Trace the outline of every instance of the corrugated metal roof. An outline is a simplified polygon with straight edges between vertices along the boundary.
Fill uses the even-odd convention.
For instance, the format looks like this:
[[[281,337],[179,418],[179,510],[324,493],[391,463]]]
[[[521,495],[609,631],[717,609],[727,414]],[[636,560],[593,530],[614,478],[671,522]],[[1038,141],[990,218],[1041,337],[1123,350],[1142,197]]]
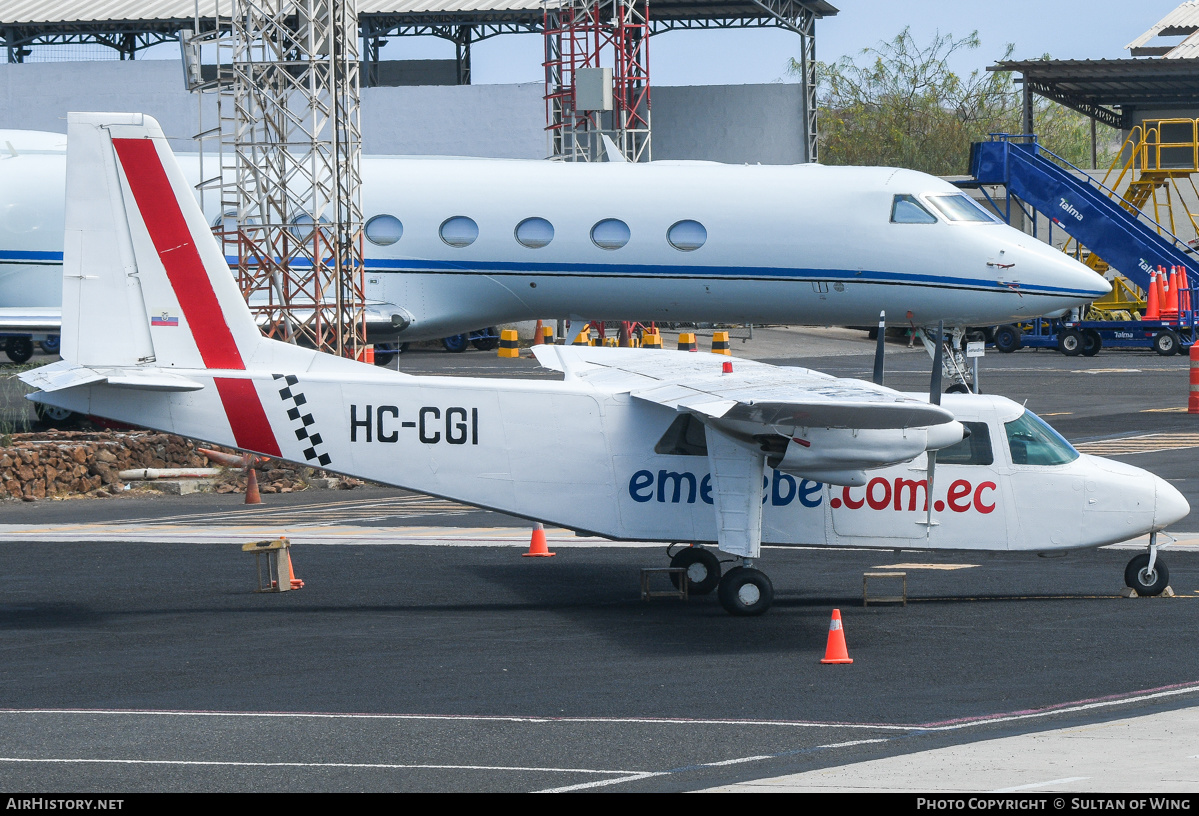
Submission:
[[[196,0],[0,0],[0,24],[46,24],[78,22],[177,20],[195,18]],[[542,0],[358,0],[359,15],[445,14],[522,12],[540,15],[543,8]],[[652,0],[651,18],[694,18],[761,17],[766,13],[753,2],[689,0]],[[835,16],[839,10],[824,0],[809,0],[807,5],[820,16]],[[200,17],[212,18],[213,0],[200,0]],[[227,0],[220,0],[221,15],[228,15],[232,4]]]
[[[1125,46],[1134,57],[1147,56],[1161,56],[1178,57],[1199,55],[1191,36],[1199,31],[1199,0],[1188,0],[1181,4],[1156,23],[1147,31]],[[1182,44],[1150,44],[1156,37],[1166,37],[1188,35]],[[1183,47],[1188,53],[1173,53]]]

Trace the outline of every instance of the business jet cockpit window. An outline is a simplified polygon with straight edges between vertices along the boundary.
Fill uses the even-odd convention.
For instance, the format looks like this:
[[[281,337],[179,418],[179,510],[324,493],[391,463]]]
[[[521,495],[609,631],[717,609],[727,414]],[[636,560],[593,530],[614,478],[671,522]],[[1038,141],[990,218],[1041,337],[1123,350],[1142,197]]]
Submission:
[[[956,222],[1003,223],[968,196],[960,193],[956,194],[926,196],[927,200],[949,221]]]
[[[532,217],[523,220],[516,226],[514,234],[516,239],[522,246],[535,249],[547,246],[554,239],[554,228],[548,220],[538,217]]]
[[[466,216],[454,216],[442,223],[439,232],[441,238],[448,246],[460,248],[469,246],[477,239],[479,232],[476,222]]]
[[[400,240],[403,234],[403,226],[401,221],[394,216],[385,214],[374,216],[366,222],[364,230],[367,239],[378,246],[386,246],[394,244]]]
[[[892,212],[890,219],[892,223],[911,224],[933,224],[937,222],[936,217],[925,208],[913,195],[905,194],[899,194],[894,196]]]
[[[1005,423],[1005,431],[1013,464],[1046,466],[1066,464],[1077,459],[1080,455],[1060,434],[1033,413],[1026,410],[1021,416],[1010,422]]]

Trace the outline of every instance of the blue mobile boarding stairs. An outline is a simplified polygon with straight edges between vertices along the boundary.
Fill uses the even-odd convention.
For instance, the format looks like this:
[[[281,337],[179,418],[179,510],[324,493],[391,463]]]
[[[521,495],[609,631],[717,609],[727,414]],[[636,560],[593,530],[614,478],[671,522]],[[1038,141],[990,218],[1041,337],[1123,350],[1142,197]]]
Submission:
[[[1128,204],[1114,191],[1037,143],[1035,136],[992,134],[990,141],[971,144],[970,178],[958,186],[980,187],[986,199],[1010,222],[1013,197],[1023,210],[1025,203],[1050,219],[1050,239],[1055,224],[1142,289],[1148,291],[1151,270],[1179,266],[1185,268],[1192,288],[1191,303],[1198,307],[1199,261],[1187,244],[1163,228],[1151,226],[1124,207]],[[1196,312],[1181,311],[1177,319],[1119,321],[1066,321],[1044,318],[1032,321],[1031,330],[1014,334],[1005,326],[996,333],[996,347],[1003,352],[1022,347],[1055,347],[1069,355],[1098,353],[1100,347],[1152,347],[1160,354],[1184,353],[1196,339]],[[1003,185],[1008,191],[1006,207],[994,202],[981,185]],[[1062,164],[1078,172],[1079,177],[1063,168]]]

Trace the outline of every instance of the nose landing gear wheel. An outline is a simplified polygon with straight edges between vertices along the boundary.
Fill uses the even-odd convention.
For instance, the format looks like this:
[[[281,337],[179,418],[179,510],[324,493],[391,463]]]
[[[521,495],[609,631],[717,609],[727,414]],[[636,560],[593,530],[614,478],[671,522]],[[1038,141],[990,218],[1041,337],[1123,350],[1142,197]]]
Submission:
[[[1142,553],[1131,559],[1126,567],[1125,576],[1126,585],[1136,591],[1139,596],[1156,596],[1162,593],[1168,585],[1169,579],[1168,569],[1160,556],[1156,559],[1152,573],[1148,571],[1149,553]]]
[[[711,552],[701,547],[688,547],[675,554],[671,559],[670,566],[674,568],[685,568],[689,595],[705,595],[714,591],[720,581],[721,567],[718,558]],[[670,575],[677,589],[679,585],[679,575]]]
[[[727,572],[720,580],[718,590],[718,598],[722,607],[730,614],[738,616],[757,616],[766,612],[773,600],[773,587],[768,577],[760,571],[749,567],[735,567]]]

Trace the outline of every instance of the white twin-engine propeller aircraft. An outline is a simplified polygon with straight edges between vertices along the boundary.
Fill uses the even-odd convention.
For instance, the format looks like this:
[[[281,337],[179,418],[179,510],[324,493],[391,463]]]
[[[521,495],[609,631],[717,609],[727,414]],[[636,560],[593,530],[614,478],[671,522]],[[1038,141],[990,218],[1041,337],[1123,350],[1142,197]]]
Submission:
[[[510,321],[546,318],[780,323],[814,325],[871,325],[881,310],[904,326],[990,326],[1071,309],[1111,291],[1103,277],[1034,238],[999,222],[949,183],[923,173],[895,168],[727,165],[709,162],[585,163],[460,158],[367,156],[363,159],[368,337],[377,344],[441,338]],[[62,135],[0,130],[0,331],[46,325],[45,309],[60,305],[64,157]],[[186,177],[194,183],[202,177],[194,154],[179,158]],[[204,219],[220,225],[221,210],[211,208]]]
[[[1190,512],[1186,500],[1168,483],[1138,468],[1080,454],[1035,415],[1001,397],[962,395],[911,396],[874,384],[810,371],[685,352],[553,346],[536,348],[538,361],[565,374],[564,381],[477,379],[407,375],[262,338],[156,121],[137,114],[77,114],[69,117],[62,361],[21,374],[38,402],[320,467],[614,539],[709,542],[740,562],[723,573],[715,553],[697,544],[674,554],[698,593],[715,590],[731,614],[761,614],[773,600],[771,581],[754,566],[763,544],[1046,551],[1098,546],[1161,530]],[[1140,592],[1161,592],[1167,573],[1154,545],[1131,562],[1125,578]]]

